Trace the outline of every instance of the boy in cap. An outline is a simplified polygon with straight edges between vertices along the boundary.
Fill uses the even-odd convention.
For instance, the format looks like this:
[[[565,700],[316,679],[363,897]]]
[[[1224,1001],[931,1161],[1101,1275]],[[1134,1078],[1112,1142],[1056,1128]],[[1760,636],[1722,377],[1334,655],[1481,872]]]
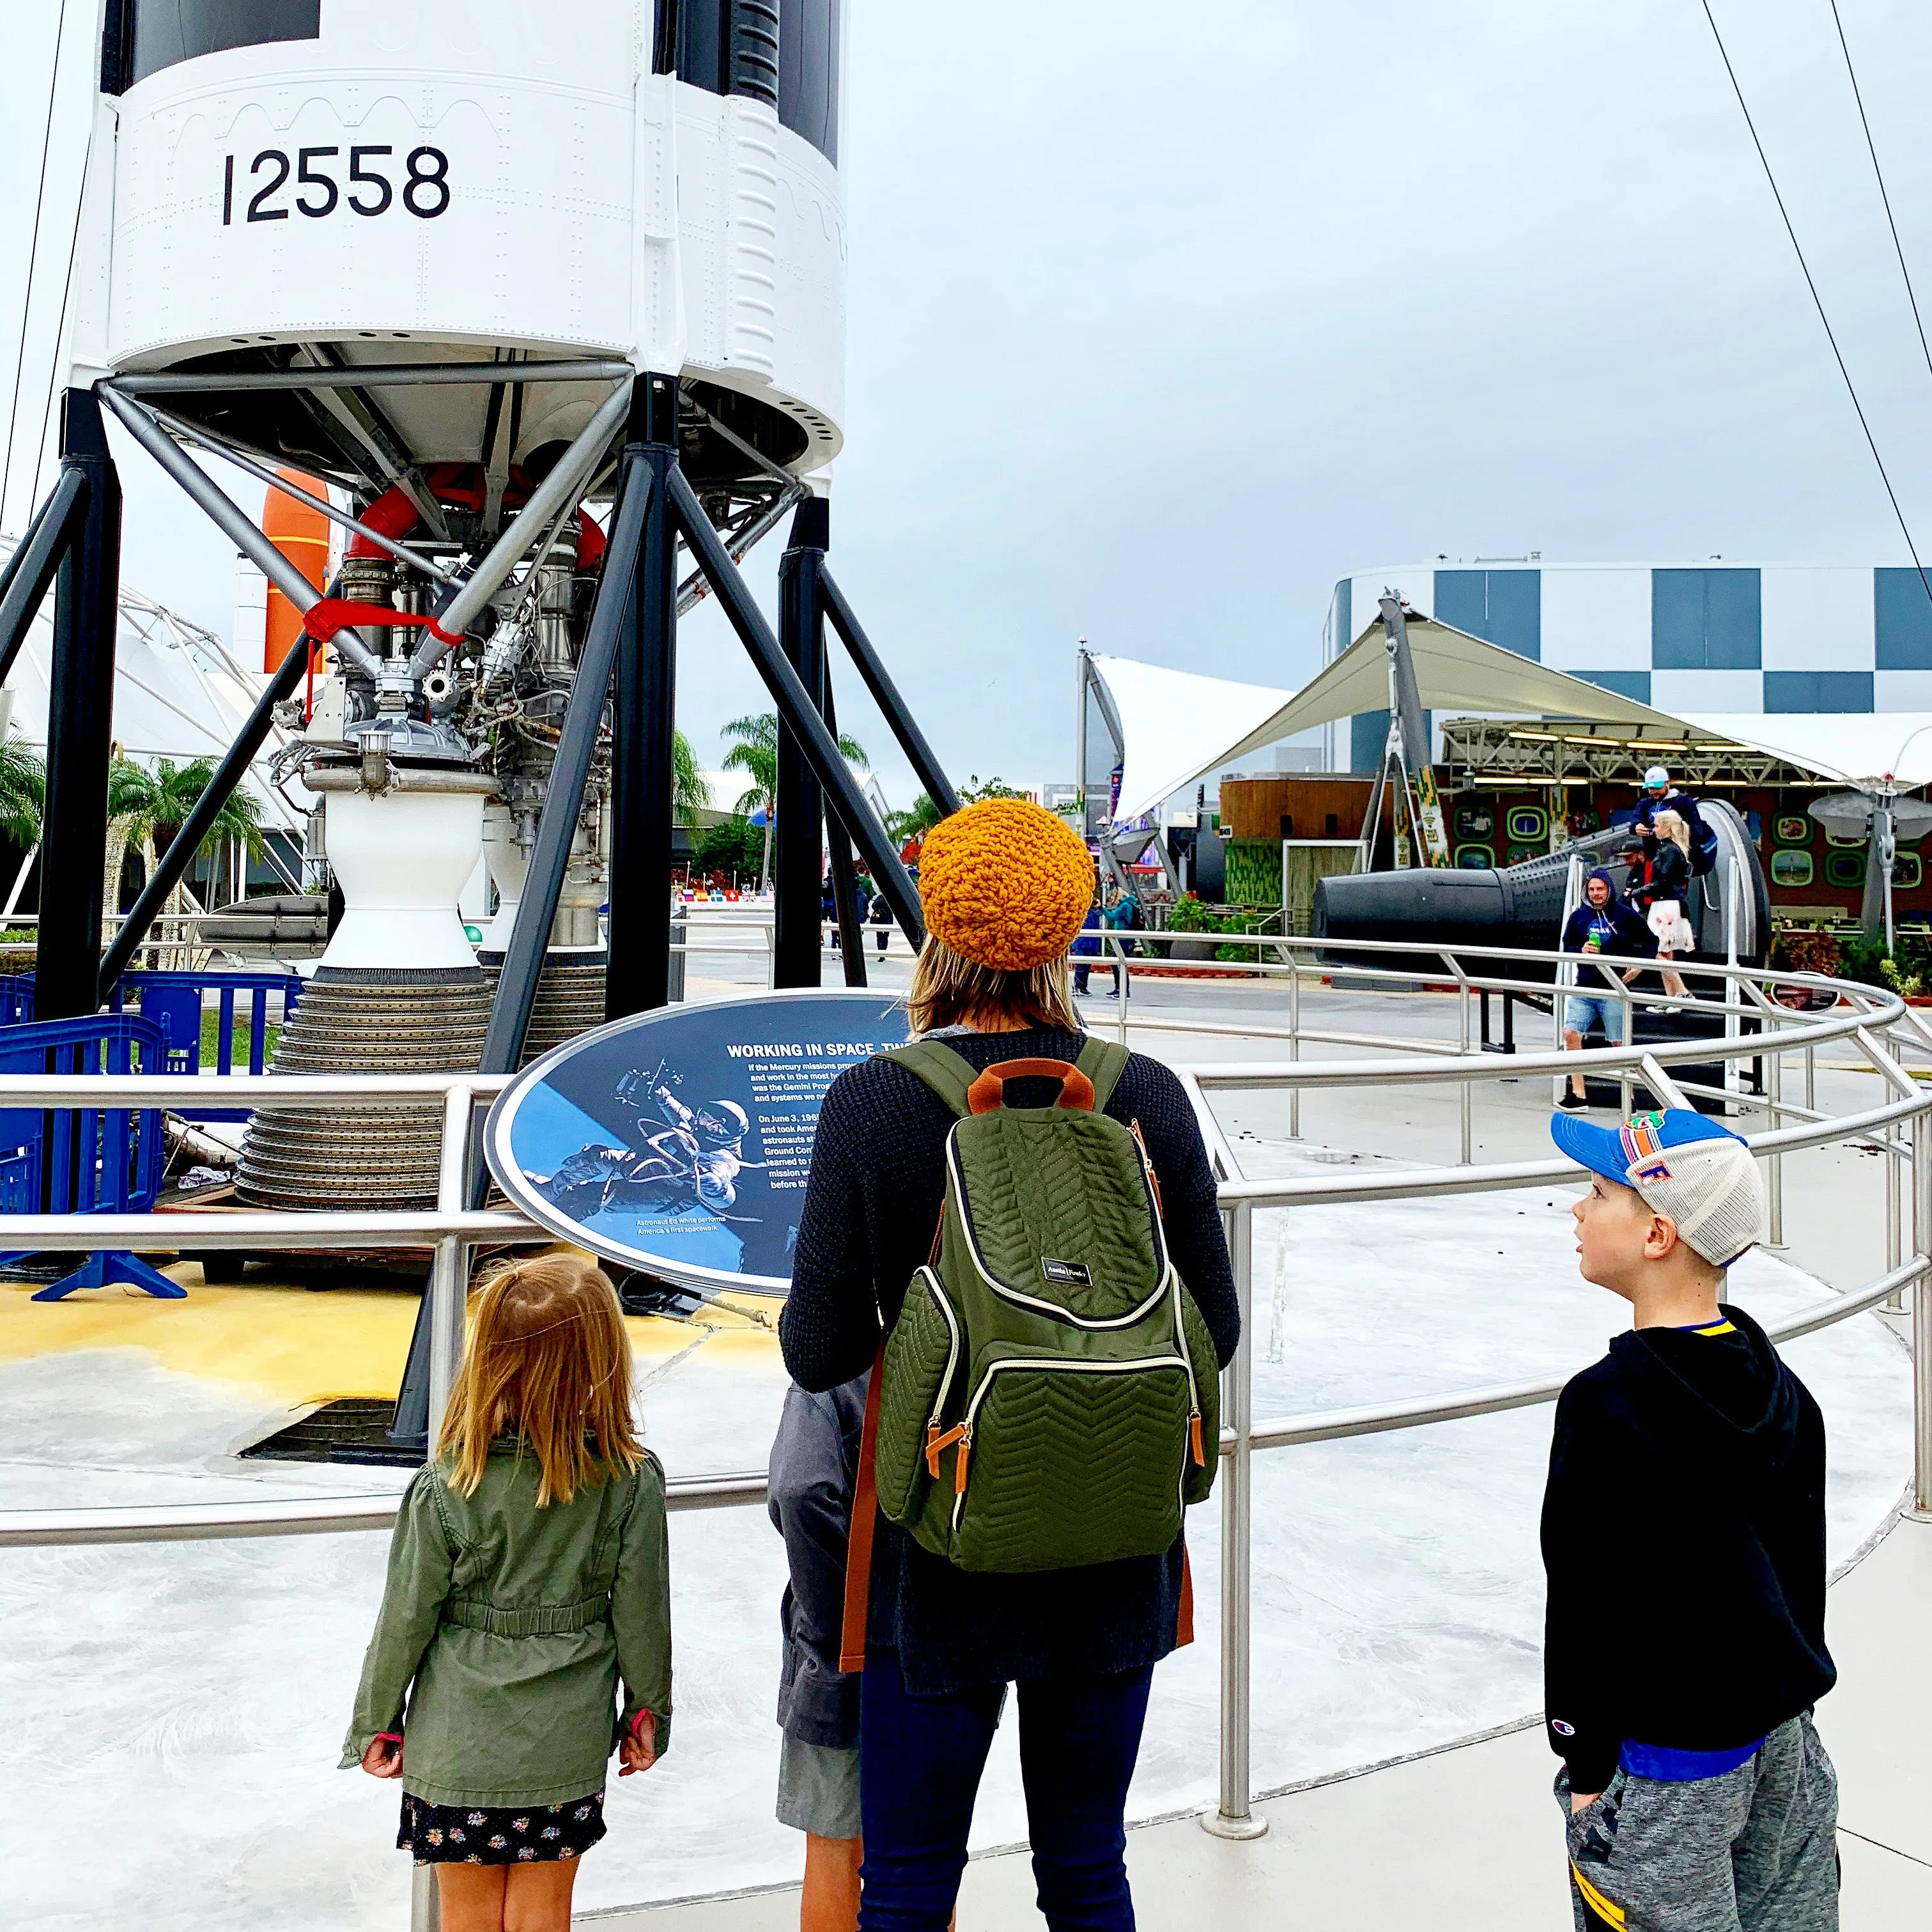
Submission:
[[[1547,1735],[1564,1765],[1555,1786],[1565,1814],[1575,1924],[1586,1932],[1830,1932],[1838,1925],[1835,1774],[1810,1721],[1811,1706],[1836,1681],[1825,1640],[1825,1435],[1818,1406],[1747,1313],[1719,1300],[1726,1268],[1760,1238],[1764,1196],[1748,1147],[1720,1125],[1672,1108],[1606,1129],[1559,1112],[1551,1124],[1557,1147],[1592,1173],[1591,1191],[1575,1206],[1581,1274],[1634,1304],[1634,1325],[1559,1398],[1540,1533],[1548,1584],[1545,1654]]]

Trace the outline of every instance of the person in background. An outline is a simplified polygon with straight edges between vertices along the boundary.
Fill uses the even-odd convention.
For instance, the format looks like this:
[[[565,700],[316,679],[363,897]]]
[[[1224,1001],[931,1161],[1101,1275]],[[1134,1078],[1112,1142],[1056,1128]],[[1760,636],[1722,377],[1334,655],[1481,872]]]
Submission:
[[[1088,936],[1099,931],[1103,925],[1104,913],[1102,901],[1102,889],[1096,872],[1094,897],[1083,919],[1080,935],[1076,938],[1072,946],[1073,992],[1078,995],[1088,995],[1091,961],[1100,954],[1101,948],[1098,939]]]
[[[1643,910],[1642,896],[1650,877],[1650,850],[1654,847],[1654,839],[1632,838],[1622,848],[1622,855],[1627,869],[1621,896],[1634,910]]]
[[[482,1290],[433,1462],[413,1478],[397,1516],[381,1611],[369,1645],[341,1763],[403,1784],[399,1847],[436,1870],[442,1932],[568,1932],[577,1860],[602,1838],[607,1760],[617,1750],[623,1775],[650,1769],[670,1743],[671,1661],[667,1520],[662,1467],[638,1440],[632,1414],[632,1358],[617,1298],[608,1277],[581,1255],[565,1252],[510,1264]]]
[[[1548,1581],[1544,1657],[1547,1739],[1564,1763],[1554,1787],[1564,1817],[1576,1932],[1834,1932],[1839,1924],[1836,1778],[1811,1716],[1837,1676],[1826,1642],[1826,1438],[1820,1407],[1750,1316],[1722,1298],[1726,1269],[1762,1237],[1765,1197],[1749,1147],[1715,1121],[1675,1108],[1604,1128],[1558,1114],[1550,1128],[1558,1149],[1588,1170],[1592,1186],[1574,1208],[1581,1275],[1632,1304],[1633,1323],[1602,1360],[1570,1380],[1557,1404],[1540,1535]]]
[[[1683,819],[1688,829],[1689,849],[1694,852],[1714,844],[1714,836],[1704,824],[1696,797],[1675,785],[1666,768],[1654,765],[1645,772],[1642,792],[1637,805],[1632,829],[1640,834],[1655,836],[1657,814],[1664,810],[1673,811]]]
[[[1039,1904],[1050,1932],[1131,1932],[1135,1922],[1124,1863],[1124,1804],[1139,1748],[1154,1666],[1182,1640],[1184,1538],[1163,1553],[1044,1573],[966,1572],[928,1551],[882,1514],[874,1519],[869,1617],[860,1701],[864,1932],[944,1932],[956,1903],[976,1796],[1010,1684],[1017,1684],[1021,1762]],[[994,798],[972,804],[935,827],[926,842],[920,888],[928,931],[907,1000],[913,1034],[936,1036],[980,1070],[1012,1060],[1076,1060],[1086,1043],[1072,1003],[1066,960],[1092,899],[1092,860],[1064,821],[1025,801]],[[780,1346],[793,1378],[806,1389],[831,1390],[865,1372],[899,1315],[909,1282],[928,1257],[942,1199],[954,1112],[908,1068],[878,1056],[843,1070],[826,1092],[818,1124]],[[1232,1358],[1241,1322],[1211,1171],[1192,1105],[1171,1069],[1135,1053],[1103,1108],[1121,1126],[1137,1122],[1158,1178],[1166,1247],[1210,1329],[1218,1363]],[[1016,1078],[1016,1104],[1051,1104],[1054,1083]]]
[[[1138,902],[1131,890],[1118,888],[1104,916],[1104,926],[1118,936],[1118,956],[1114,969],[1114,985],[1107,997],[1121,997],[1126,988],[1128,971],[1125,962],[1136,955],[1136,943],[1132,936],[1138,916]]]
[[[858,1921],[862,1848],[859,1750],[860,1675],[838,1670],[850,1520],[869,1372],[819,1394],[790,1387],[769,1462],[768,1513],[785,1541],[789,1580],[779,1607],[783,1654],[777,1714],[782,1735],[776,1814],[780,1822],[807,1834],[800,1932],[852,1932]]]
[[[1655,814],[1654,854],[1650,862],[1648,880],[1640,908],[1655,941],[1665,993],[1672,1000],[1686,1001],[1691,997],[1682,976],[1670,963],[1678,954],[1695,951],[1696,940],[1684,910],[1690,889],[1690,829],[1685,819],[1676,811],[1660,809]]]
[[[890,936],[894,922],[894,916],[890,904],[883,893],[878,893],[872,898],[868,917],[876,931],[878,955],[883,959],[886,955]]]
[[[1600,1024],[1606,1044],[1616,1045],[1622,1042],[1622,1002],[1611,994],[1612,968],[1598,962],[1615,958],[1648,958],[1655,950],[1647,928],[1638,914],[1618,898],[1611,873],[1600,868],[1592,870],[1586,879],[1584,901],[1571,914],[1562,933],[1561,951],[1585,956],[1586,963],[1578,967],[1575,990],[1564,1000],[1564,1046],[1571,1052],[1579,1052],[1593,1019]],[[1567,1108],[1585,1108],[1588,1102],[1581,1072],[1574,1074],[1560,1105]],[[1624,982],[1634,980],[1640,968],[1634,967],[1621,974]]]

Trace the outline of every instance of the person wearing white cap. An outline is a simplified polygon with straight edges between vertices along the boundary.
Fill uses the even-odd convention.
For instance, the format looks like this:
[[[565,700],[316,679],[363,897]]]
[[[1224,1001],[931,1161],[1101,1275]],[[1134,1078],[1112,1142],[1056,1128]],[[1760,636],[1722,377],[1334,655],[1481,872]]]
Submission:
[[[1546,1720],[1551,1748],[1564,1761],[1555,1785],[1564,1817],[1576,1932],[1837,1932],[1836,1778],[1810,1716],[1837,1675],[1825,1642],[1825,1430],[1817,1404],[1748,1313],[1720,1298],[1727,1268],[1762,1238],[1765,1200],[1752,1154],[1739,1137],[1688,1109],[1671,1108],[1604,1128],[1559,1112],[1551,1122],[1556,1145],[1589,1172],[1592,1187],[1575,1207],[1581,1274],[1634,1304],[1634,1327],[1567,1385],[1558,1402],[1540,1534],[1548,1582],[1545,1648]]]
[[[1666,811],[1678,813],[1687,826],[1692,871],[1700,873],[1710,868],[1701,861],[1714,849],[1714,836],[1703,821],[1696,797],[1674,784],[1667,768],[1657,764],[1646,770],[1642,791],[1636,808],[1632,829],[1640,835],[1655,836],[1658,814]]]

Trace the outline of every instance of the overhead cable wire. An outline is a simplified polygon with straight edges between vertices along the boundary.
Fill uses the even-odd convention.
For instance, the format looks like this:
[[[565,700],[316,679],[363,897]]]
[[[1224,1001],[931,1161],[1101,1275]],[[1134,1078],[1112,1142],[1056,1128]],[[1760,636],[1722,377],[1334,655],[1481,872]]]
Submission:
[[[0,524],[3,525],[18,417],[26,338],[30,317],[38,242],[44,208],[52,122],[55,116],[67,0],[62,0],[54,39],[54,54],[44,132],[42,156],[22,302],[15,378],[11,392],[9,422],[4,466],[0,466]]]
[[[1932,374],[1932,344],[1929,343],[1887,190],[1838,10],[1838,0],[1830,0],[1834,22],[1880,192],[1928,370]]]
[[[80,232],[85,214],[86,190],[91,164],[94,125],[91,119],[87,143],[84,150],[72,232],[53,349],[50,359],[39,440],[36,453],[32,495],[38,502],[41,472],[44,464],[53,399],[58,379]]]
[[[1750,112],[1708,0],[1702,0],[1702,7],[1749,132],[1820,320],[1929,604],[1932,604],[1932,580],[1929,580],[1831,324]]]

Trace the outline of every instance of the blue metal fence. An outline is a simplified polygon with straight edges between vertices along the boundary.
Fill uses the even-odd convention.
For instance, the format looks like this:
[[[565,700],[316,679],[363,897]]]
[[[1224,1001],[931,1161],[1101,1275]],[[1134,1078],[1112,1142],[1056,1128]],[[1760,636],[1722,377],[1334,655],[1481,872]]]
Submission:
[[[0,1108],[0,1214],[115,1214],[152,1210],[159,1195],[166,1161],[162,1108]],[[0,1072],[31,1075],[158,1073],[169,1050],[161,1025],[152,1018],[124,1012],[59,1021],[20,1022],[0,1030]],[[108,1250],[91,1256],[81,1268],[34,1298],[56,1300],[76,1288],[127,1281],[160,1297],[178,1298],[184,1292],[147,1263],[130,1254]],[[0,1256],[0,1262],[25,1258],[14,1252]]]
[[[296,1008],[304,982],[288,971],[205,970],[130,972],[124,975],[110,996],[109,1009],[116,1012],[132,1008],[161,1025],[167,1046],[166,1072],[198,1072],[202,1070],[202,1022],[207,993],[218,994],[214,1070],[224,1075],[236,1070],[235,1036],[239,1014],[245,1010],[248,1024],[247,1071],[257,1075],[264,1070],[270,995],[280,993],[284,1021]],[[199,1120],[239,1120],[248,1118],[248,1109],[181,1109],[183,1117]]]

